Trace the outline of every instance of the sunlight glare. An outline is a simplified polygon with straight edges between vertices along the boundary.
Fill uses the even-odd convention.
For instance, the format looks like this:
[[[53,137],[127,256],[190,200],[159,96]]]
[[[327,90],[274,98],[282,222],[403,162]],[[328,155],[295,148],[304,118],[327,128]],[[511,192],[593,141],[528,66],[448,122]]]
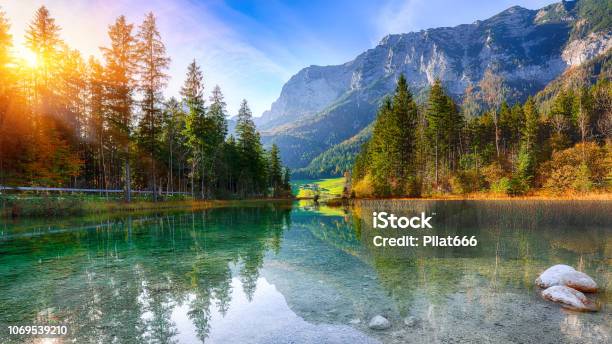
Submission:
[[[37,55],[28,48],[22,46],[17,50],[16,57],[20,60],[22,60],[25,65],[31,68],[36,68],[39,64]]]

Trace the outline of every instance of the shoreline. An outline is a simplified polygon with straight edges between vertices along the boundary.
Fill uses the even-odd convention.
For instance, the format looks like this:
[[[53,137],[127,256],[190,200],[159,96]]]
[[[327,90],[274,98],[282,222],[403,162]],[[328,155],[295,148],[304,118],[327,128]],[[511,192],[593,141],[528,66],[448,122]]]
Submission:
[[[194,211],[212,208],[273,202],[293,201],[293,198],[260,198],[233,200],[222,200],[218,199],[208,200],[169,200],[156,202],[145,200],[138,200],[128,203],[122,200],[90,199],[84,199],[56,196],[35,196],[19,198],[13,200],[3,199],[0,195],[0,219],[40,218],[98,214],[114,214],[169,210],[190,210]]]
[[[536,194],[520,196],[509,196],[502,194],[487,194],[475,193],[477,194],[457,195],[440,195],[416,198],[412,197],[364,198],[355,198],[350,200],[350,202],[371,201],[612,201],[612,193],[594,193],[579,195],[562,195]],[[320,202],[330,206],[341,206],[344,201],[342,198],[331,198]]]
[[[482,195],[478,194],[470,195],[460,195],[438,196],[415,198],[408,197],[386,198],[355,198],[355,200],[412,200],[435,201],[464,201],[468,200],[483,201],[528,201],[532,200],[555,201],[612,201],[612,193],[607,193],[605,194],[597,194],[577,195],[565,196],[543,195],[510,196],[502,195]]]

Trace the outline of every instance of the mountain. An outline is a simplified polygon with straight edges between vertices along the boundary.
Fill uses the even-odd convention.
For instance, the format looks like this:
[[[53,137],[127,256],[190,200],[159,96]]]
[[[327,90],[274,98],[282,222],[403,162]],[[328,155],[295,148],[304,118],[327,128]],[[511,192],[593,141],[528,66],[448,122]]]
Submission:
[[[374,121],[377,107],[382,98],[393,90],[396,80],[401,73],[405,75],[417,100],[423,100],[426,92],[435,79],[439,78],[452,96],[460,102],[466,86],[478,84],[487,69],[502,76],[508,90],[508,102],[523,101],[527,96],[535,94],[572,66],[577,66],[600,55],[612,47],[612,5],[607,0],[581,0],[553,4],[536,11],[514,6],[486,20],[454,27],[437,28],[402,34],[388,35],[375,47],[366,51],[347,63],[333,66],[312,66],[302,69],[283,86],[280,96],[256,122],[261,131],[264,144],[278,143],[283,161],[291,168],[303,168],[315,161],[327,160],[334,151],[326,152],[341,143],[347,149],[352,138]],[[329,166],[319,166],[319,170],[337,173]]]
[[[295,170],[292,174],[298,178],[303,178],[314,179],[324,177],[341,176],[346,170],[351,170],[355,157],[359,152],[363,144],[370,139],[373,131],[373,122],[354,136],[341,142],[333,146],[319,155],[310,162],[306,167]]]

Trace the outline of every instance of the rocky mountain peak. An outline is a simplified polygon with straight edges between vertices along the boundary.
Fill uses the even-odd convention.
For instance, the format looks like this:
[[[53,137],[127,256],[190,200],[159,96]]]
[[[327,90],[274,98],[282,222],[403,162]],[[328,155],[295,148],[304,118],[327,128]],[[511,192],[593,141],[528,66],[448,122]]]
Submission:
[[[534,94],[570,67],[583,63],[610,49],[612,29],[607,21],[608,16],[600,13],[606,5],[604,0],[581,0],[553,4],[538,10],[531,10],[518,6],[513,6],[488,19],[452,27],[435,28],[402,34],[388,34],[374,47],[365,51],[352,60],[340,65],[330,66],[311,66],[300,71],[290,79],[283,88],[279,97],[257,122],[265,141],[279,144],[285,162],[291,167],[302,167],[331,146],[351,137],[368,125],[374,118],[379,101],[393,90],[395,82],[400,74],[405,75],[416,98],[421,99],[434,80],[439,78],[452,96],[460,102],[467,85],[477,85],[488,68],[502,77],[509,91],[509,102],[521,101]]]

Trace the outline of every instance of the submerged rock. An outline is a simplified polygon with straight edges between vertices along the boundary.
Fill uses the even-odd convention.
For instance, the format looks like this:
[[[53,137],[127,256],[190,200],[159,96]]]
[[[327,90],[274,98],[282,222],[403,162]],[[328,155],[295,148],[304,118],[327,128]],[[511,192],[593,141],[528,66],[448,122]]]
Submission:
[[[404,324],[409,327],[414,327],[418,324],[418,320],[414,317],[413,316],[409,316],[404,319]]]
[[[567,286],[583,292],[597,292],[597,284],[593,279],[584,273],[577,271],[571,266],[559,264],[551,267],[544,271],[535,281],[536,285],[542,288],[548,288],[554,286]]]
[[[37,315],[37,321],[46,323],[52,320],[56,320],[58,319],[56,315],[56,308],[52,307],[49,307],[38,312]]]
[[[380,315],[376,315],[376,316],[372,318],[369,324],[369,328],[375,330],[383,330],[387,329],[391,327],[391,323],[384,317]]]
[[[591,301],[581,292],[566,286],[552,286],[542,292],[542,297],[547,300],[559,303],[565,308],[581,311],[596,311],[598,307],[595,303]]]

